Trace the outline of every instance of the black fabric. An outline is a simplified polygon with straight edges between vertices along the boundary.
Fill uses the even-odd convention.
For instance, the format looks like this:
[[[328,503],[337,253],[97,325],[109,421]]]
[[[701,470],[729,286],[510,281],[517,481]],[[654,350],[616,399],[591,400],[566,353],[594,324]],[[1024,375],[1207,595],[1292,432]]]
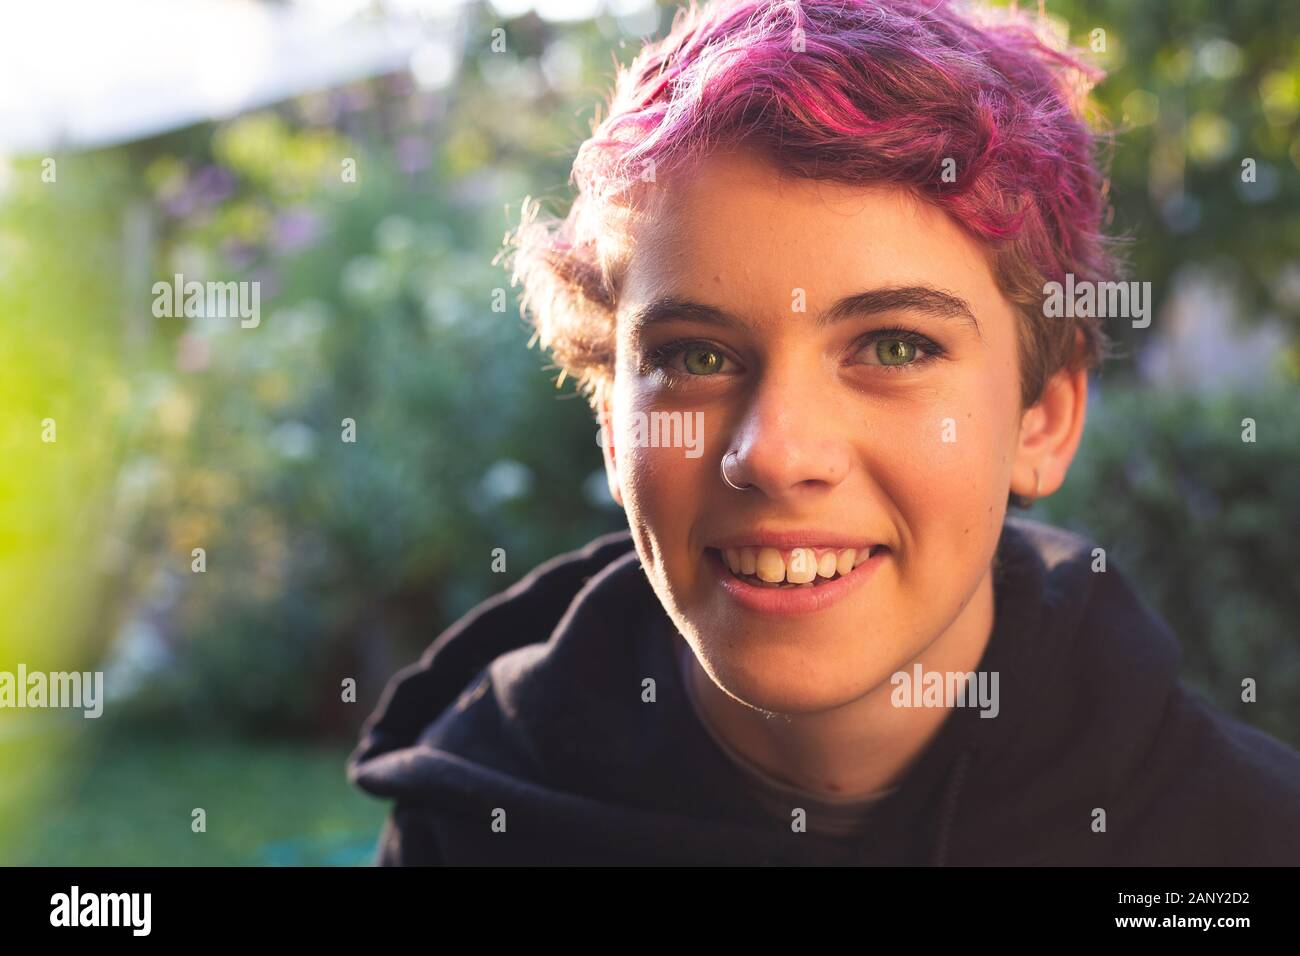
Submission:
[[[1177,680],[1181,651],[1165,624],[1142,604],[1117,568],[1092,572],[1092,541],[1021,517],[1007,517],[995,562],[995,626],[979,670],[999,672],[999,715],[988,720],[974,708],[956,708],[893,793],[882,799],[867,831],[853,838],[798,831],[753,795],[751,781],[720,751],[689,707],[674,656],[677,636],[648,582],[625,530],[540,566],[512,588],[484,603],[439,637],[417,663],[394,675],[348,763],[349,778],[367,792],[396,802],[380,837],[378,864],[572,864],[1294,865],[1300,863],[1300,754],[1213,707]],[[643,702],[642,681],[654,678],[657,700]],[[1094,832],[1095,809],[1105,810],[1105,832]]]

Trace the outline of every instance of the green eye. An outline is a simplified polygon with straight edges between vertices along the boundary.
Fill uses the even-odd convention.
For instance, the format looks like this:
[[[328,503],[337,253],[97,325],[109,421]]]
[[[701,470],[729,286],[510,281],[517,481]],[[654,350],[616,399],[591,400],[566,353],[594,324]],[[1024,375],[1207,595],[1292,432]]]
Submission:
[[[713,375],[720,369],[723,359],[720,353],[713,349],[703,348],[687,349],[683,357],[685,367],[692,375]]]
[[[909,364],[916,356],[916,346],[901,339],[882,339],[876,342],[876,354],[882,365],[899,366]]]

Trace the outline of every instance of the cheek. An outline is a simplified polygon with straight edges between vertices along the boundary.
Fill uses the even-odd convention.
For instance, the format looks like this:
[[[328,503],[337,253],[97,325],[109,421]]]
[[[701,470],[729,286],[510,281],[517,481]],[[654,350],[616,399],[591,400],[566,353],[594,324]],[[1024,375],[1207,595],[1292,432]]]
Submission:
[[[665,447],[654,444],[657,436],[667,440],[670,431],[666,427],[661,431],[648,419],[655,409],[624,406],[625,414],[615,414],[615,449],[626,514],[648,570],[660,574],[671,572],[682,573],[689,555],[694,515],[709,494],[710,463],[717,464],[708,435],[703,435],[689,447]]]
[[[943,568],[981,560],[985,551],[990,551],[1000,530],[1009,474],[1010,447],[1014,437],[1007,409],[1014,395],[1000,385],[986,387],[988,380],[974,377],[916,403],[874,432],[873,471],[888,500],[896,507],[904,539],[904,567]]]
[[[716,490],[710,487],[710,479],[719,476],[719,418],[713,410],[706,412],[689,400],[666,401],[662,393],[632,373],[620,368],[614,386],[613,423],[618,471],[630,520],[634,511],[653,524],[658,535],[660,521],[667,527],[687,526],[690,511]]]
[[[626,497],[634,501],[638,509],[653,513],[653,517],[671,520],[674,515],[684,517],[682,503],[697,500],[701,477],[701,458],[693,460],[685,458],[680,448],[638,447],[636,433],[629,429],[622,433],[625,443],[620,451],[621,473]]]

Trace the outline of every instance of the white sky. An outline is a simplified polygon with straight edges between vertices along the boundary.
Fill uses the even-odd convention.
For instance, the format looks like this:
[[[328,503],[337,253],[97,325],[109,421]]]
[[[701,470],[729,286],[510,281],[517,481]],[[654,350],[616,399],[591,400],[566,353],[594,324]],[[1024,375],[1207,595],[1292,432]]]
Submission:
[[[0,33],[0,153],[39,154],[57,147],[82,148],[132,140],[202,120],[227,116],[305,92],[396,69],[416,61],[425,86],[450,80],[458,53],[454,39],[455,16],[466,0],[299,0],[283,6],[248,0],[40,0],[7,4]],[[547,20],[589,19],[604,10],[625,16],[649,5],[652,0],[489,0],[493,11],[504,20],[534,9]]]

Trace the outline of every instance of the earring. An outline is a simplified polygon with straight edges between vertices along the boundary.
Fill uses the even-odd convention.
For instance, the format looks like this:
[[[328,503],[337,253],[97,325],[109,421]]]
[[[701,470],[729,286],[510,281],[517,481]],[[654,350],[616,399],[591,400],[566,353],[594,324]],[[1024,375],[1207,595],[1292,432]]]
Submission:
[[[1014,492],[1011,493],[1009,503],[1021,509],[1029,509],[1039,497],[1041,489],[1041,480],[1039,472],[1035,467],[1034,472],[1035,486],[1033,495],[1031,496]]]
[[[1029,507],[1036,501],[1040,494],[1041,484],[1039,470],[1036,468],[1034,469],[1035,485],[1033,496],[1029,498],[1025,507]]]
[[[739,485],[735,484],[727,475],[726,464],[727,459],[736,453],[729,452],[721,459],[721,472],[724,482],[733,489],[739,491],[749,490],[752,486],[751,484]]]

